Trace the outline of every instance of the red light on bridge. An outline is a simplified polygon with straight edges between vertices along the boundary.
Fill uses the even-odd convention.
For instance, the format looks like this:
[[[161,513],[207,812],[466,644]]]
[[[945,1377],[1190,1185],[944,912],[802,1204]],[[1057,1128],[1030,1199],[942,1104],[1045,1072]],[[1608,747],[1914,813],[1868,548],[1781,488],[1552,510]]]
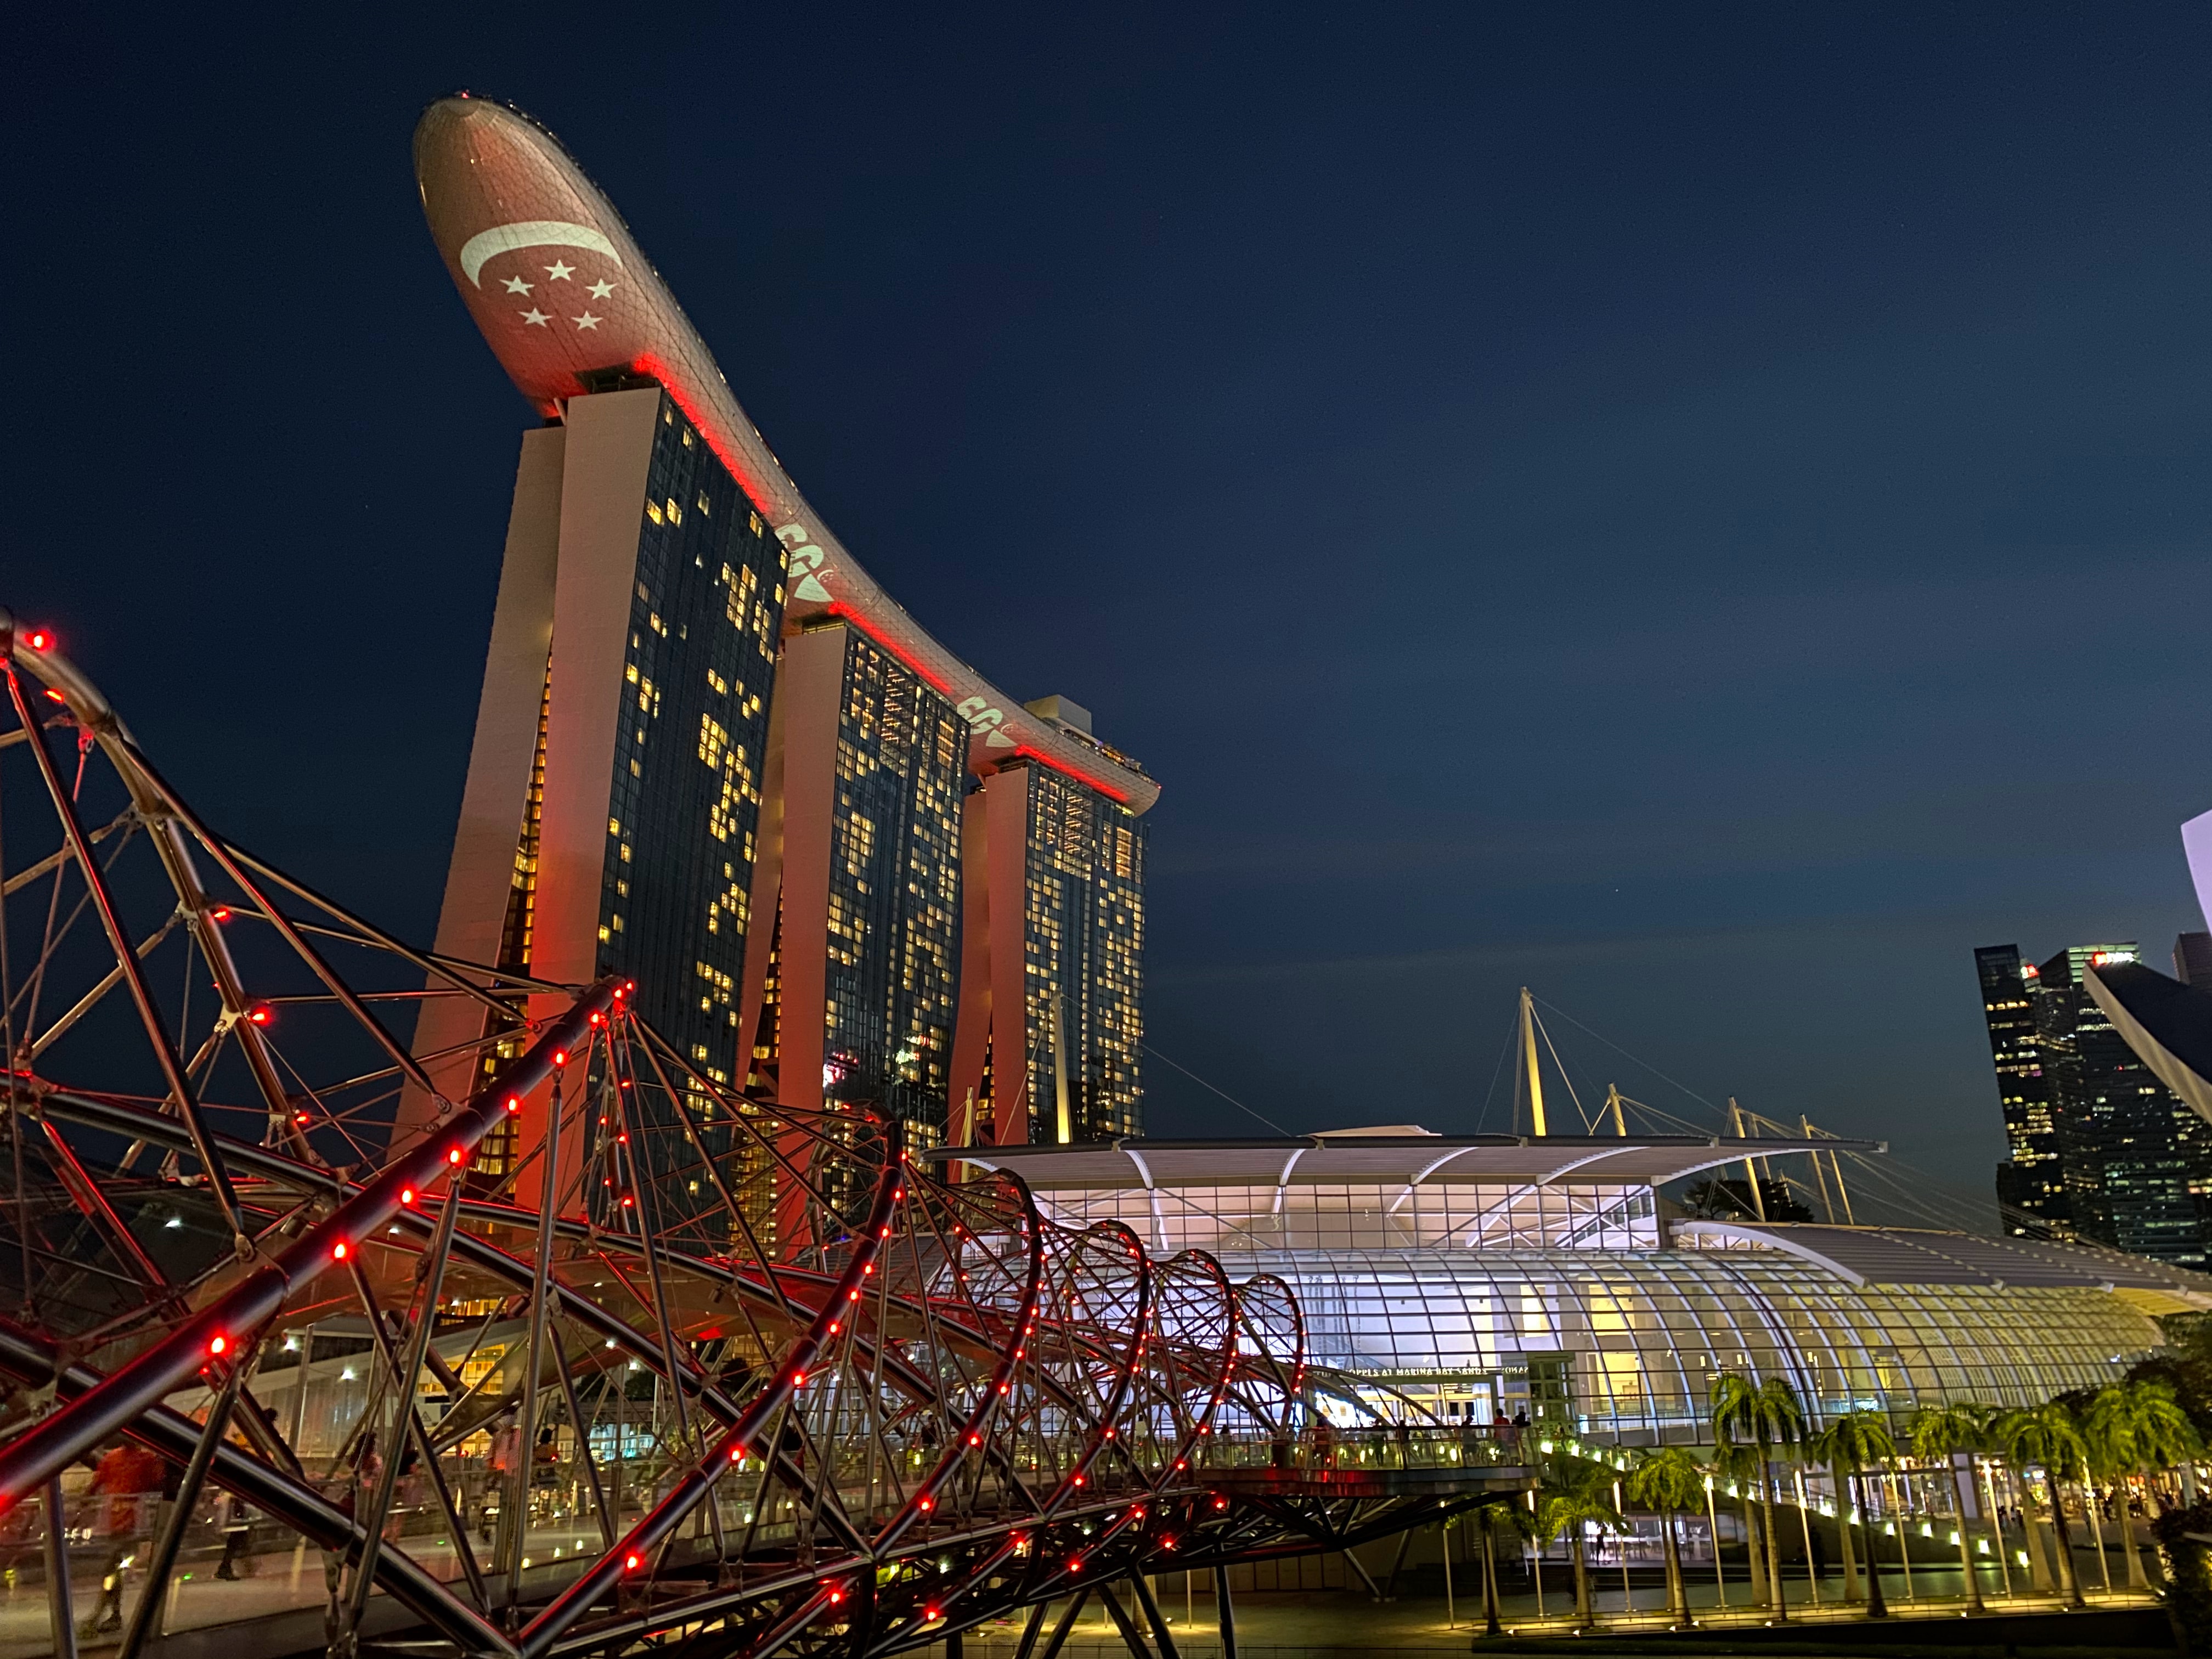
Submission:
[[[57,637],[49,630],[42,629],[34,629],[22,637],[24,644],[33,650],[42,652],[54,649]]]
[[[556,1049],[552,1058],[552,1063],[556,1067],[564,1067],[568,1062],[568,1056],[566,1049]]]
[[[633,1553],[627,1555],[625,1559],[625,1570],[633,1572],[638,1571],[643,1564],[642,1558],[640,1554]]]
[[[412,1187],[402,1188],[400,1195],[400,1201],[403,1206],[413,1205],[416,1195]]]
[[[228,1346],[227,1338],[219,1334],[212,1337],[208,1345],[208,1351],[211,1356],[220,1356],[225,1352]]]
[[[218,923],[224,922],[230,919],[232,913],[228,907],[218,905],[211,908],[208,914],[210,920]]]
[[[519,1114],[522,1109],[522,1103],[520,1097],[511,1096],[506,1103],[506,1109],[510,1114]]]
[[[925,1497],[919,1500],[918,1507],[922,1511],[926,1512],[933,1509],[933,1499]]]
[[[264,1027],[270,1024],[273,1018],[273,1011],[266,1002],[258,1002],[249,1006],[245,1016],[248,1023],[258,1027]]]
[[[463,1149],[457,1146],[449,1149],[447,1155],[449,1164],[457,1166],[462,1164],[465,1155]]]
[[[334,1261],[342,1261],[346,1259],[349,1252],[349,1247],[346,1241],[339,1240],[333,1244],[331,1254]]]

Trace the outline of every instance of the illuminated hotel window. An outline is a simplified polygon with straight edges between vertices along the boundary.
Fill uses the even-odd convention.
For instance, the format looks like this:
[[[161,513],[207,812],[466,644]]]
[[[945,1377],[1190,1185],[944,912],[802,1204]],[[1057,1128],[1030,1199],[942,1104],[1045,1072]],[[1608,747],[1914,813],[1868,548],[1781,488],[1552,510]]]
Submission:
[[[836,1098],[880,1100],[928,1145],[941,1138],[945,1121],[958,943],[959,825],[965,778],[965,730],[946,698],[855,631],[848,633],[841,702],[833,809],[825,1035]]]

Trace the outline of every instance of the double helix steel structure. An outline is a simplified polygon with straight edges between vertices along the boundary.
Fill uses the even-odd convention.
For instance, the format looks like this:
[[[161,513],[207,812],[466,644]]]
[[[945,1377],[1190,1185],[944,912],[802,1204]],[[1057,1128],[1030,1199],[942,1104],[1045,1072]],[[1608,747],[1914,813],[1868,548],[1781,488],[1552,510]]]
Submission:
[[[1017,1178],[922,1158],[894,1117],[858,1103],[793,1110],[713,1081],[635,1013],[629,984],[548,985],[412,949],[214,832],[154,765],[100,691],[43,635],[0,613],[0,1030],[8,1054],[8,1136],[0,1171],[0,1543],[11,1582],[46,1588],[9,1606],[64,1656],[97,1640],[131,1658],[180,1631],[219,1630],[225,1653],[353,1652],[380,1644],[505,1658],[673,1645],[698,1655],[897,1651],[1020,1618],[1024,1656],[1055,1652],[1085,1596],[1101,1599],[1136,1650],[1173,1647],[1145,1575],[1353,1545],[1522,1486],[1498,1446],[1432,1426],[1324,1427],[1342,1380],[1306,1366],[1299,1307],[1279,1280],[1232,1282],[1200,1252],[1154,1261],[1126,1226],[1053,1224]],[[483,1011],[471,1095],[443,1099],[405,1033],[427,999],[468,999]]]

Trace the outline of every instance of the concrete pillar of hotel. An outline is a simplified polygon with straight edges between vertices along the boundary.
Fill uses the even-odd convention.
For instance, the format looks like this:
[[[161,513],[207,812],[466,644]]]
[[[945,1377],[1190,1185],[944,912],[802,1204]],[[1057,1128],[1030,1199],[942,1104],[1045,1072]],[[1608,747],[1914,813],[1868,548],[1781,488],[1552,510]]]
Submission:
[[[441,955],[489,965],[498,956],[526,806],[553,625],[566,430],[544,427],[523,437],[470,762],[434,948]],[[446,994],[422,1003],[411,1048],[442,1096],[458,1103],[471,1091],[489,1010],[473,1000]],[[395,1146],[436,1122],[435,1103],[411,1085],[404,1091],[392,1139]]]
[[[837,741],[848,633],[840,625],[807,630],[787,640],[775,691],[783,714],[782,933],[780,963],[781,1007],[778,1101],[790,1108],[818,1109],[822,1106],[826,1021],[826,960],[833,820],[837,787]]]
[[[978,789],[964,797],[962,815],[962,923],[959,985],[948,1105],[948,1143],[957,1146],[974,1144],[983,1067],[990,1050],[992,1009],[988,816],[985,794]]]
[[[782,874],[778,1102],[812,1115],[823,1109],[826,1024],[828,923],[833,823],[837,787],[837,742],[848,632],[839,624],[803,631],[786,641],[776,681],[775,696],[783,714]],[[811,1246],[807,1195],[800,1183],[778,1173],[775,1211],[776,1249],[788,1258]],[[811,1130],[787,1121],[778,1140],[779,1162],[786,1170],[808,1170],[821,1146]]]
[[[1032,1110],[1026,952],[1029,769],[1019,766],[994,774],[985,781],[983,793],[988,819],[991,994],[994,1099],[994,1140],[1000,1145],[1027,1143]]]
[[[648,388],[574,398],[568,405],[540,842],[532,959],[532,971],[538,978],[580,984],[596,977],[599,961],[598,934],[619,713],[643,505],[661,393]],[[557,1185],[564,1208],[576,1206],[584,1139],[582,1116],[572,1091],[568,1101],[571,1126],[560,1147]],[[544,1094],[525,1108],[517,1152],[526,1154],[543,1136]],[[569,1006],[565,996],[533,996],[532,1018],[550,1017]]]

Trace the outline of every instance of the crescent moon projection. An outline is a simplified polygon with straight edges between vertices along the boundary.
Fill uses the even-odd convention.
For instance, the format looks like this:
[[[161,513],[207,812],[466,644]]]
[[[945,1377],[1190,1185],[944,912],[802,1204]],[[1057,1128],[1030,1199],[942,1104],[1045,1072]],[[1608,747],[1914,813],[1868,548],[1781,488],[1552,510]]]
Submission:
[[[498,253],[530,246],[569,246],[590,250],[612,258],[618,266],[623,263],[618,252],[607,236],[588,227],[566,222],[536,221],[515,222],[488,229],[471,238],[460,250],[458,262],[473,286],[482,287],[479,275],[482,266]]]

